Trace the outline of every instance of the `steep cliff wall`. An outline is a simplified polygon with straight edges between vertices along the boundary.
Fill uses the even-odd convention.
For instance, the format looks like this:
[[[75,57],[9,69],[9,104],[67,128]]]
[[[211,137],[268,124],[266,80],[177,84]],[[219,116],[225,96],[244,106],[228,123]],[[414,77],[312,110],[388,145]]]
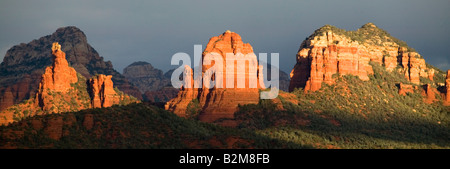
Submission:
[[[434,71],[427,69],[424,59],[416,52],[405,43],[391,36],[383,30],[377,27],[373,23],[368,23],[356,31],[347,31],[328,25],[318,29],[309,37],[303,41],[297,54],[297,62],[291,73],[291,80],[289,90],[292,91],[296,88],[304,88],[304,92],[319,90],[323,82],[329,84],[333,84],[334,80],[333,75],[353,75],[357,76],[362,80],[369,80],[368,75],[373,73],[370,61],[383,65],[389,71],[398,71],[403,74],[411,83],[420,84],[420,77],[433,79]]]
[[[222,70],[216,70],[216,73],[223,73],[223,88],[218,88],[216,87],[209,89],[205,87],[205,80],[202,88],[197,89],[193,88],[194,82],[190,83],[191,87],[184,86],[177,95],[177,97],[168,102],[165,107],[166,109],[175,113],[181,117],[193,112],[187,112],[189,105],[194,105],[196,98],[198,101],[198,107],[201,109],[198,116],[199,120],[207,122],[213,122],[222,118],[234,118],[234,112],[237,111],[238,105],[249,104],[256,104],[259,100],[259,89],[263,87],[258,83],[256,88],[251,88],[249,85],[250,78],[256,82],[261,75],[258,75],[258,71],[259,67],[257,62],[250,62],[246,63],[245,73],[239,74],[237,70],[238,64],[234,61],[234,65],[227,65],[226,60],[226,54],[229,53],[234,54],[234,57],[250,57],[254,56],[253,49],[249,43],[243,43],[239,34],[229,31],[226,32],[216,37],[212,37],[202,55],[203,58],[209,54],[218,54],[223,58],[224,64]],[[226,80],[227,73],[226,69],[231,66],[234,66],[234,87],[227,87]],[[244,88],[237,88],[237,77],[243,77],[246,84]],[[193,77],[193,71],[188,65],[185,68],[184,75]],[[205,74],[214,64],[203,66],[202,74]],[[249,64],[256,67],[255,71],[249,70]]]

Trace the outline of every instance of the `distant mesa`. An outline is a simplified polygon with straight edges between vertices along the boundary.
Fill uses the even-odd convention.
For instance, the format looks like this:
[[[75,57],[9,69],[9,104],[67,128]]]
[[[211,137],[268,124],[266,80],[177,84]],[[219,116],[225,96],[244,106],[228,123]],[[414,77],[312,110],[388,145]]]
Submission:
[[[431,68],[427,68],[425,61],[415,50],[407,46],[405,42],[399,40],[391,36],[385,31],[379,28],[372,23],[364,24],[360,29],[353,31],[348,31],[328,25],[321,27],[305,40],[301,44],[297,54],[297,62],[292,70],[289,91],[293,91],[296,88],[304,88],[304,92],[320,90],[322,83],[331,84],[335,83],[335,79],[332,75],[352,75],[357,76],[362,80],[369,80],[368,75],[373,73],[372,67],[369,63],[371,62],[382,65],[389,71],[397,71],[403,74],[411,83],[419,85],[421,83],[420,78],[428,78],[432,81],[435,71]]]
[[[170,83],[170,77],[168,78],[165,77],[163,71],[153,67],[150,63],[141,61],[137,62],[135,62],[123,69],[123,75],[127,78],[129,82],[133,84],[143,93],[147,91],[156,91],[167,86],[171,86]]]
[[[19,104],[11,106],[0,112],[0,124],[6,124],[17,121],[27,117],[44,114],[77,111],[84,109],[93,108],[109,107],[116,104],[121,104],[123,105],[131,103],[138,102],[136,98],[128,96],[119,90],[114,88],[111,75],[107,76],[102,74],[95,75],[91,79],[87,80],[81,74],[77,73],[73,67],[69,66],[65,53],[61,49],[61,45],[56,42],[52,44],[52,58],[53,64],[47,67],[41,77],[38,89],[34,98],[31,98]]]
[[[173,88],[170,80],[173,70],[169,70],[169,71],[163,74],[163,71],[152,66],[149,62],[139,61],[131,64],[123,69],[123,74],[127,79],[131,83],[139,89],[143,96],[143,101],[158,102],[166,102],[175,97],[178,93],[178,89]]]

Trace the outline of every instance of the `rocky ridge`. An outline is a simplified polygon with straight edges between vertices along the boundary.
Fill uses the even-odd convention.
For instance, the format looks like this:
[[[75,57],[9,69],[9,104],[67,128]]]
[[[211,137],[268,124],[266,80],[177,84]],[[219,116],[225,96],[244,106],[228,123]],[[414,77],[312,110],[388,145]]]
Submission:
[[[0,112],[0,124],[7,124],[28,117],[36,115],[74,111],[90,108],[109,107],[115,104],[126,104],[134,102],[138,100],[129,96],[118,90],[113,88],[112,75],[106,76],[102,74],[97,75],[88,80],[82,75],[77,73],[74,68],[70,67],[66,58],[66,54],[61,50],[61,46],[57,43],[53,43],[52,50],[52,56],[53,64],[45,69],[45,73],[43,74],[39,84],[39,87],[34,98],[32,97],[19,104],[11,106]]]
[[[173,70],[170,70],[164,74],[162,70],[155,68],[149,63],[141,61],[132,63],[123,70],[123,74],[128,80],[131,83],[139,89],[142,94],[144,101],[157,102],[166,102],[175,97],[178,93],[178,89],[173,88],[171,84],[171,80],[170,80]]]
[[[32,41],[27,44],[23,43],[14,46],[8,50],[0,66],[0,111],[13,105],[35,96],[37,89],[38,89],[41,76],[44,72],[46,67],[52,65],[52,57],[51,53],[47,52],[52,46],[52,42],[59,42],[62,46],[62,50],[67,53],[67,61],[74,69],[87,79],[96,74],[108,74],[113,76],[112,80],[117,85],[119,89],[140,99],[141,99],[141,94],[136,87],[128,83],[124,76],[114,70],[110,61],[105,61],[92,46],[88,44],[86,36],[79,28],[72,26],[58,28],[54,33]]]
[[[169,86],[170,86],[170,78],[165,78],[165,77],[162,71],[158,69],[153,67],[150,63],[139,61],[141,62],[135,62],[126,67],[123,71],[123,75],[143,93],[147,91],[156,91],[164,87]]]

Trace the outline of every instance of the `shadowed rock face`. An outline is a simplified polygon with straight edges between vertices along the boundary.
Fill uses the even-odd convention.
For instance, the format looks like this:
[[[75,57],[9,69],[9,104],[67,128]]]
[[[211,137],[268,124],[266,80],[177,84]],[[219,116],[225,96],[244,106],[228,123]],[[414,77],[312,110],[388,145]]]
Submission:
[[[287,92],[289,91],[290,77],[287,73],[274,66],[268,65],[267,68],[267,77],[272,77],[271,73],[271,69],[273,68],[278,69],[279,73],[279,89],[284,91]],[[270,78],[269,79],[270,81]]]
[[[304,41],[303,41],[297,54],[297,62],[290,74],[291,79],[289,91],[293,91],[296,88],[304,88],[304,92],[320,90],[322,82],[329,84],[334,84],[333,74],[346,75],[353,75],[357,76],[362,80],[369,80],[368,75],[373,73],[372,66],[368,63],[371,61],[375,63],[381,64],[389,71],[398,71],[403,74],[411,82],[415,84],[420,84],[420,77],[432,79],[434,75],[434,71],[428,70],[425,64],[425,60],[417,53],[408,49],[405,45],[400,44],[400,41],[392,37],[384,31],[370,23],[365,25],[356,31],[347,31],[327,25],[315,31],[316,32]]]
[[[170,85],[170,78],[171,77],[167,78],[164,76],[162,71],[153,67],[150,63],[144,62],[135,62],[123,69],[123,75],[127,78],[129,82],[133,84],[143,93],[147,91],[156,91]]]
[[[153,67],[150,63],[139,61],[140,62],[135,62],[126,67],[123,71],[123,75],[126,77],[128,81],[138,88],[143,94],[143,100],[153,102],[166,102],[175,97],[178,93],[178,89],[173,88],[171,84],[171,80],[170,79],[174,69],[170,70],[163,75],[163,71]]]
[[[167,102],[172,99],[176,97],[179,91],[180,90],[172,87],[166,87],[156,91],[147,91],[143,94],[144,100],[152,102],[163,102],[163,103]]]
[[[35,95],[35,92],[38,88],[41,76],[44,72],[46,67],[52,65],[52,54],[48,50],[52,45],[53,42],[59,42],[62,46],[61,50],[66,52],[66,58],[69,64],[79,73],[88,78],[96,74],[104,74],[113,75],[113,81],[118,87],[126,93],[130,93],[140,99],[142,94],[133,86],[129,84],[121,74],[114,70],[110,61],[105,61],[97,52],[94,48],[87,43],[86,35],[79,29],[73,26],[58,28],[54,33],[32,41],[26,44],[24,43],[14,46],[8,50],[0,66],[0,110],[18,103]]]
[[[184,117],[188,108],[188,106],[194,99],[198,99],[198,103],[201,110],[198,117],[200,121],[213,122],[222,118],[234,118],[234,112],[237,111],[238,105],[251,104],[256,104],[259,100],[259,89],[264,87],[258,84],[256,88],[251,88],[248,86],[250,77],[256,77],[256,81],[260,77],[262,77],[260,73],[249,71],[249,64],[258,64],[256,63],[247,63],[243,77],[245,77],[246,85],[244,88],[237,88],[237,71],[234,71],[235,83],[234,88],[226,88],[226,67],[232,65],[227,65],[225,61],[226,53],[231,53],[235,54],[242,53],[244,56],[239,57],[247,57],[246,54],[254,55],[253,50],[250,44],[244,44],[238,34],[233,32],[228,31],[218,36],[211,38],[202,55],[203,58],[209,54],[215,53],[219,55],[223,58],[224,62],[223,70],[216,70],[223,73],[224,88],[218,88],[215,86],[210,89],[206,88],[204,83],[202,88],[197,89],[193,88],[194,84],[194,81],[189,82],[184,78],[184,84],[188,84],[192,86],[190,87],[183,86],[176,98],[169,101],[165,106],[166,109],[173,112],[178,115]],[[193,70],[187,65],[184,70],[185,77],[193,77]],[[202,73],[205,74],[214,64],[203,66]],[[234,68],[237,68],[237,62],[234,63]]]

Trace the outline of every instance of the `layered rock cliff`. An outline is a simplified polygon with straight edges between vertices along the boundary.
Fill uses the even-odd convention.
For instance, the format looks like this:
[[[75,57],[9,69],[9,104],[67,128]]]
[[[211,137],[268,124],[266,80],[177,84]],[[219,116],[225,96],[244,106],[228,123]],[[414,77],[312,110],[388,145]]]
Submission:
[[[102,74],[90,78],[88,82],[89,86],[88,85],[90,93],[92,102],[91,103],[93,108],[109,107],[113,105],[114,104],[118,104],[120,99],[120,98],[114,90],[113,85],[113,83],[111,79],[112,77],[111,75],[107,76]]]
[[[96,74],[106,74],[113,75],[112,81],[122,90],[127,93],[131,93],[141,100],[141,94],[136,87],[128,83],[124,76],[114,70],[110,61],[105,61],[92,46],[88,44],[86,36],[81,30],[73,26],[58,28],[53,34],[34,40],[26,44],[24,43],[14,46],[8,50],[0,66],[0,111],[29,98],[35,96],[35,92],[38,89],[41,76],[44,72],[46,67],[52,65],[52,56],[48,49],[52,47],[52,42],[59,42],[62,46],[62,50],[67,53],[67,60],[72,67],[87,79]]]
[[[135,62],[126,67],[123,71],[123,75],[128,79],[128,81],[138,88],[142,94],[144,101],[157,102],[166,102],[175,97],[178,93],[178,89],[173,88],[170,80],[173,70],[170,70],[163,75],[163,71],[153,67],[150,63],[139,61],[140,62]]]
[[[292,91],[296,88],[304,88],[304,92],[319,90],[323,82],[329,84],[333,84],[335,79],[332,75],[353,75],[357,76],[362,80],[369,80],[368,74],[372,74],[372,67],[369,62],[377,63],[382,65],[389,71],[397,71],[403,74],[412,84],[420,84],[420,77],[433,79],[434,73],[433,69],[428,69],[423,58],[413,49],[408,47],[405,42],[399,40],[391,36],[385,31],[377,27],[372,22],[364,25],[359,29],[355,31],[347,31],[328,25],[316,30],[313,34],[303,41],[297,54],[297,62],[290,75],[291,79],[289,90]]]
[[[223,73],[223,88],[219,88],[216,86],[210,89],[206,88],[205,79],[203,82],[203,88],[194,88],[194,80],[190,81],[186,79],[183,79],[185,85],[178,94],[177,97],[169,101],[165,106],[167,110],[171,111],[180,116],[190,116],[193,114],[198,113],[198,119],[207,122],[213,122],[219,119],[226,118],[234,118],[234,112],[238,110],[238,105],[251,104],[256,104],[259,100],[259,89],[264,86],[257,83],[257,88],[251,88],[249,85],[250,78],[256,81],[262,76],[258,72],[258,63],[252,62],[247,63],[245,73],[238,75],[238,71],[235,70],[238,66],[236,61],[233,65],[227,65],[225,61],[227,53],[232,53],[236,57],[250,57],[254,56],[253,49],[250,44],[246,43],[244,44],[239,34],[227,30],[226,32],[216,37],[212,37],[206,47],[202,55],[203,61],[206,55],[220,56],[224,62],[223,69],[215,69],[216,73]],[[231,66],[235,67],[234,76],[234,88],[227,88],[226,79],[226,69]],[[238,88],[236,83],[239,76],[245,77],[245,88]],[[184,70],[184,77],[193,77],[193,70],[187,65]],[[209,74],[208,70],[216,64],[210,64],[202,67],[202,74]],[[250,64],[251,64],[257,68],[253,71],[248,69]],[[197,107],[199,108],[199,112],[195,112]],[[213,79],[217,80],[213,75]],[[190,87],[185,86],[190,84]]]
[[[89,80],[80,74],[77,73],[74,68],[70,67],[66,58],[66,54],[61,50],[61,46],[57,43],[53,43],[52,50],[52,56],[53,64],[45,69],[44,75],[42,74],[38,89],[34,98],[32,97],[19,104],[11,106],[0,112],[0,125],[14,122],[26,117],[37,115],[52,113],[57,113],[82,110],[82,109],[102,107],[109,107],[115,104],[126,104],[136,102],[136,99],[128,96],[118,90],[114,89],[111,75],[107,76],[100,74],[95,76]]]

